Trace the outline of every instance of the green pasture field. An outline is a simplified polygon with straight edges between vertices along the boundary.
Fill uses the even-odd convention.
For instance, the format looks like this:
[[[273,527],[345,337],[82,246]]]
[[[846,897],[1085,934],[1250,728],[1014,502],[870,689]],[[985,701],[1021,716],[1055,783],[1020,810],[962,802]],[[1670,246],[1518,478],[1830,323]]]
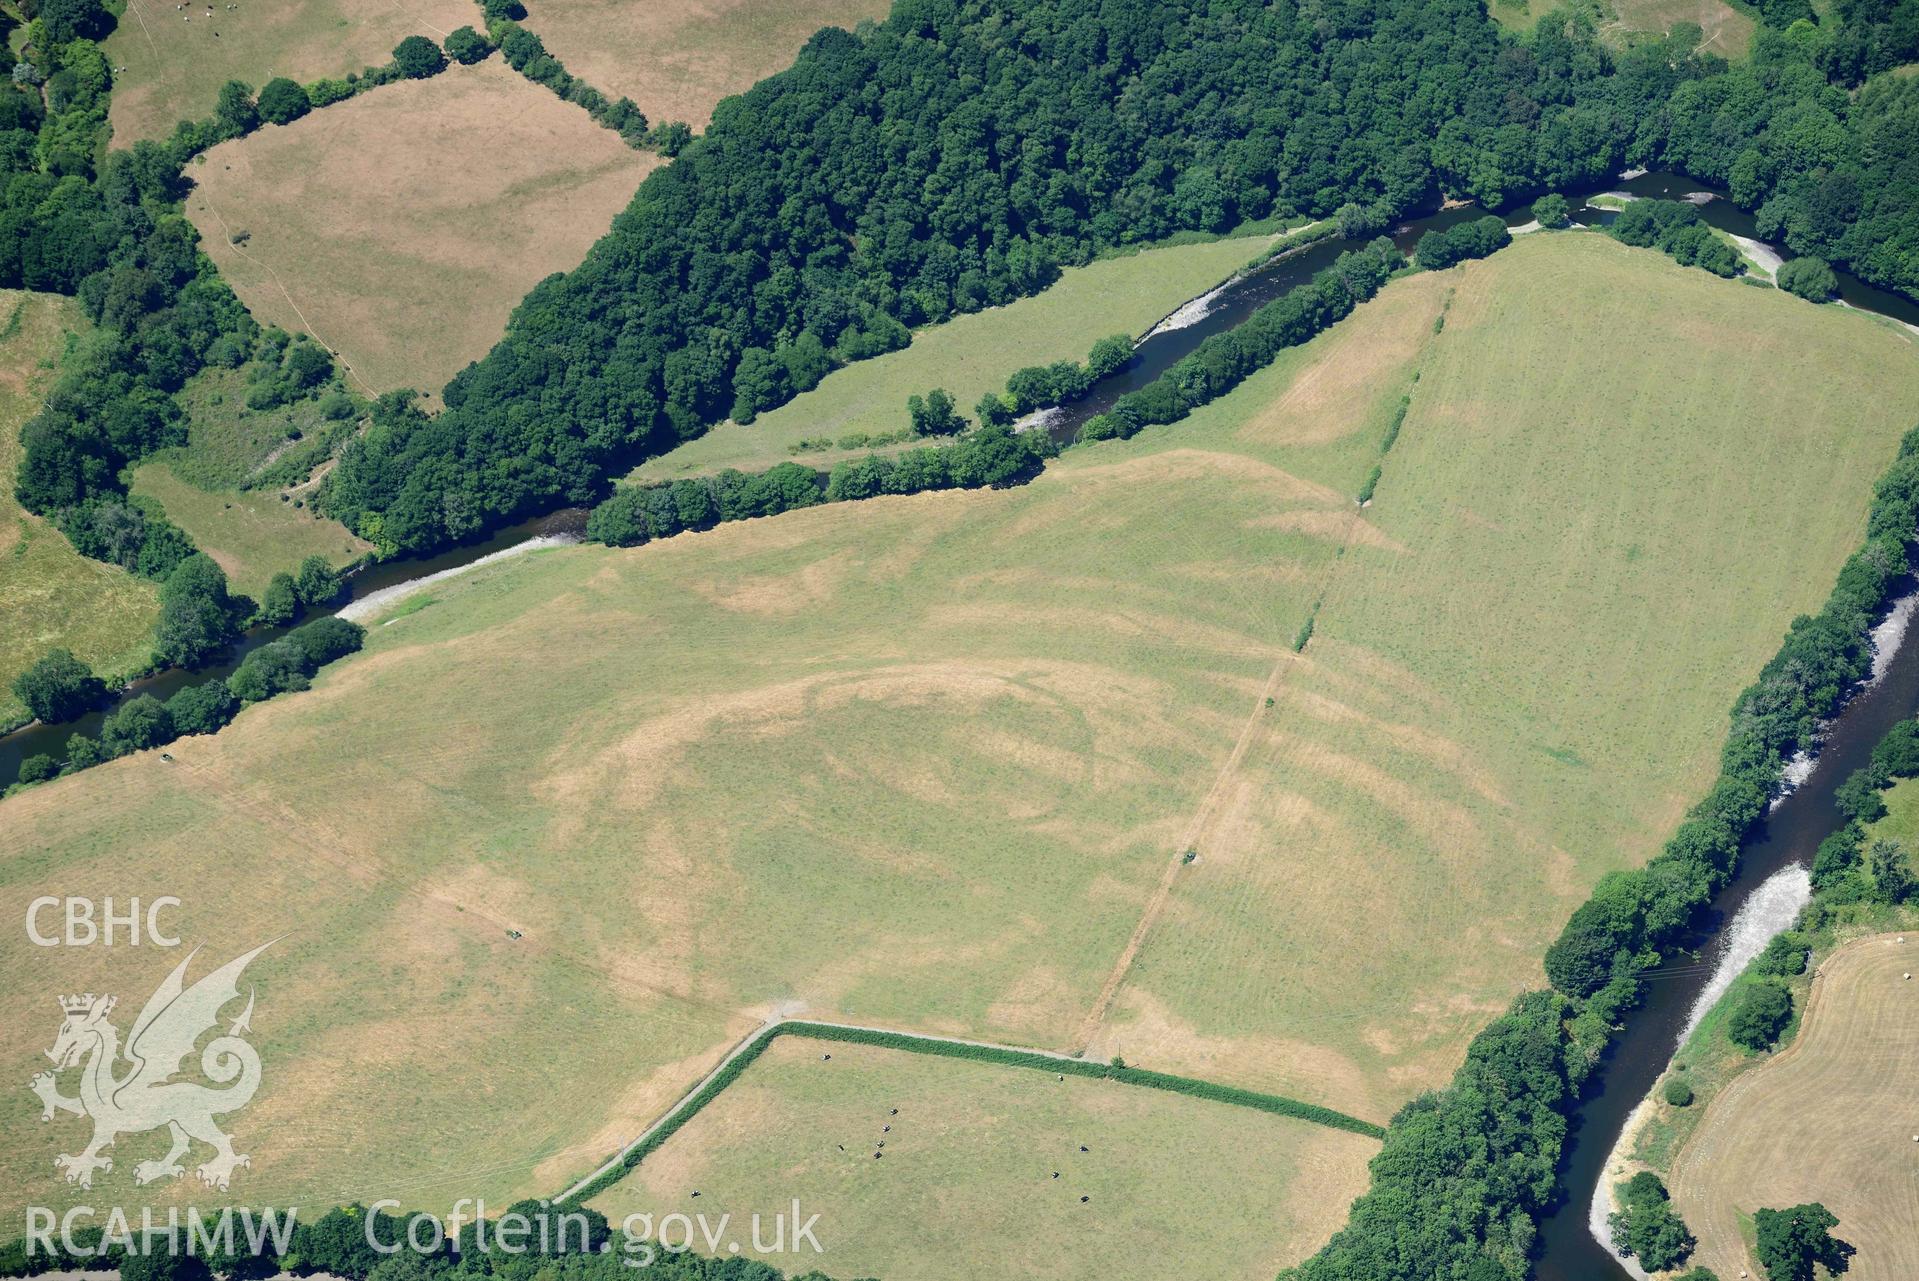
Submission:
[[[67,647],[103,674],[125,672],[145,664],[158,599],[155,586],[114,567],[80,556],[52,524],[21,509],[13,496],[14,478],[20,455],[19,430],[39,407],[69,335],[87,325],[77,303],[67,298],[10,290],[0,292],[0,726],[21,721],[28,715],[11,690],[14,679],[52,647]]]
[[[1378,536],[1353,542],[1325,593],[1311,641],[1223,796],[1191,839],[1201,858],[1149,936],[1093,1050],[1376,1115],[1450,1074],[1471,1035],[1518,990],[1543,983],[1538,957],[1599,874],[1649,857],[1712,778],[1729,706],[1772,652],[1793,615],[1817,609],[1862,533],[1869,490],[1919,416],[1919,350],[1907,334],[1673,264],[1588,232],[1526,237],[1493,258],[1448,272],[1458,288],[1367,516]]]
[[[1274,243],[1268,235],[1147,249],[1070,269],[1045,293],[918,331],[908,348],[838,369],[813,390],[743,426],[729,421],[637,468],[629,479],[655,481],[716,472],[731,467],[751,472],[794,459],[819,467],[869,451],[837,448],[793,454],[790,448],[804,440],[836,440],[850,434],[887,435],[908,427],[907,398],[942,386],[952,393],[968,419],[982,394],[1003,390],[1007,375],[1021,366],[1070,359],[1083,362],[1094,341],[1117,332],[1137,336],[1183,304],[1232,275]]]
[[[818,1213],[819,1254],[792,1239],[769,1263],[793,1273],[817,1268],[835,1276],[944,1279],[960,1257],[971,1272],[1052,1279],[1155,1278],[1169,1273],[1264,1281],[1320,1244],[1342,1221],[1377,1142],[1298,1121],[1130,1086],[864,1046],[794,1039],[778,1041],[729,1089],[628,1177],[590,1203],[617,1222],[632,1214],[730,1214],[743,1230],[756,1210],[767,1220],[797,1197],[806,1214]]]

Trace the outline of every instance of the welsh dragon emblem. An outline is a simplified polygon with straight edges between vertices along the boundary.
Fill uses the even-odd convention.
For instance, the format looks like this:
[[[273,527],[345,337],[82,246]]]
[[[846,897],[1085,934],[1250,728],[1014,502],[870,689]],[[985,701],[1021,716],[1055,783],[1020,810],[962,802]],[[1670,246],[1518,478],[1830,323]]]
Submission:
[[[94,1171],[111,1172],[112,1160],[100,1153],[119,1137],[167,1127],[172,1147],[161,1160],[140,1160],[133,1171],[140,1185],[184,1174],[180,1161],[195,1140],[214,1147],[213,1157],[197,1167],[198,1178],[211,1187],[226,1191],[235,1168],[251,1164],[213,1119],[246,1106],[262,1079],[259,1055],[241,1035],[249,1031],[254,1002],[250,991],[244,1012],[200,1052],[200,1070],[222,1089],[173,1078],[203,1035],[217,1025],[221,1009],[239,997],[238,977],[270,942],[231,961],[187,987],[184,976],[198,948],[173,970],[143,1006],[122,1049],[117,1028],[108,1020],[117,998],[90,994],[59,998],[64,1018],[54,1045],[45,1052],[56,1068],[33,1076],[30,1089],[44,1102],[43,1121],[62,1111],[88,1117],[94,1122],[93,1138],[81,1154],[56,1156],[55,1164],[69,1182],[90,1189]],[[77,1098],[60,1095],[56,1075],[78,1065],[81,1073]]]

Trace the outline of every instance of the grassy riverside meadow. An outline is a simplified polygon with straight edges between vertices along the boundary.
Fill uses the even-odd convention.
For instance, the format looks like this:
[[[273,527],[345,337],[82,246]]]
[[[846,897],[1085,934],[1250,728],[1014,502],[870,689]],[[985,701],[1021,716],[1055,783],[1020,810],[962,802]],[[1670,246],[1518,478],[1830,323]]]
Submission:
[[[81,556],[49,521],[20,509],[11,486],[20,451],[19,428],[38,408],[69,335],[85,328],[86,320],[73,300],[50,295],[0,290],[0,725],[13,725],[28,716],[11,689],[14,679],[53,646],[64,646],[105,674],[143,667],[149,651],[149,633],[158,608],[156,586],[117,568]]]
[[[165,462],[149,462],[135,470],[132,492],[137,497],[158,500],[168,519],[185,530],[197,546],[222,566],[234,590],[259,599],[273,575],[296,566],[309,555],[320,555],[339,568],[351,563],[372,549],[372,545],[354,537],[340,525],[282,500],[278,491],[208,491],[182,480]]]
[[[1019,367],[1061,360],[1083,361],[1094,341],[1113,333],[1137,335],[1260,256],[1274,241],[1260,235],[1141,250],[1066,270],[1056,284],[1040,295],[964,316],[918,332],[911,346],[840,369],[816,388],[744,426],[729,421],[636,468],[629,480],[652,482],[717,472],[729,466],[756,472],[794,457],[789,448],[806,439],[838,439],[851,433],[882,436],[907,425],[906,399],[935,387],[947,389],[967,416],[982,394],[1002,391],[1008,374]],[[864,456],[865,448],[836,448],[797,454],[806,465],[824,468],[844,457]]]
[[[820,1219],[821,1257],[802,1250],[771,1261],[792,1271],[825,1265],[835,1276],[944,1277],[957,1255],[982,1274],[1052,1278],[1162,1276],[1169,1261],[1205,1257],[1208,1276],[1264,1280],[1330,1234],[1363,1184],[1363,1162],[1378,1146],[1361,1136],[1113,1083],[920,1056],[882,1048],[784,1038],[776,1043],[726,1092],[627,1178],[590,1203],[616,1220],[632,1212],[768,1213],[794,1196]]]
[[[234,1195],[307,1204],[389,1192],[412,1203],[554,1191],[646,1126],[767,1014],[792,1012],[1058,1048],[1073,1048],[1169,863],[1193,848],[1093,1043],[1096,1056],[1277,1093],[1376,1119],[1452,1071],[1467,1036],[1537,973],[1546,937],[1604,870],[1643,861],[1711,772],[1725,708],[1857,540],[1868,487],[1919,410],[1919,365],[1905,336],[1860,316],[1725,282],[1594,235],[1533,236],[1486,261],[1397,281],[1353,316],[1178,425],[1067,454],[1027,487],[839,503],[620,552],[582,546],[505,561],[444,585],[296,698],[251,709],[222,734],[112,763],[7,800],[0,873],[9,893],[177,893],[188,940],[286,939],[261,960],[258,1029],[271,1076],[239,1136],[255,1157]],[[37,1105],[23,1092],[0,1104],[0,1188],[57,1202]],[[42,954],[0,944],[1,1011],[11,1027],[52,1029]],[[1370,509],[1351,504],[1402,393],[1414,400]],[[127,987],[124,957],[62,956],[61,987]],[[449,1057],[490,1063],[479,1097],[443,1072]],[[7,1071],[26,1075],[39,1038],[23,1036]],[[1303,655],[1291,646],[1318,601],[1317,627]]]

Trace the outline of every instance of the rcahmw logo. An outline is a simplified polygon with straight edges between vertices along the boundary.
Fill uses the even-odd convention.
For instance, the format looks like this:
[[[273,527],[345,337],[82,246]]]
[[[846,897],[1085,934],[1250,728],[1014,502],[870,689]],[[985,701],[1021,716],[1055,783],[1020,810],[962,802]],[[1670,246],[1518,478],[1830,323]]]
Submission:
[[[243,1036],[249,1029],[255,1001],[250,990],[244,1010],[199,1053],[199,1069],[214,1086],[174,1078],[203,1036],[216,1028],[223,1008],[239,998],[239,976],[270,942],[232,960],[187,987],[184,976],[198,949],[178,964],[147,1000],[123,1042],[111,1016],[116,997],[90,994],[59,997],[63,1018],[56,1040],[46,1052],[55,1069],[35,1074],[29,1086],[43,1103],[43,1122],[63,1113],[90,1118],[94,1127],[92,1139],[79,1154],[57,1156],[53,1163],[69,1183],[91,1189],[96,1172],[111,1172],[114,1162],[102,1152],[120,1138],[166,1127],[172,1144],[162,1159],[138,1161],[133,1170],[134,1182],[143,1185],[185,1174],[181,1160],[196,1142],[210,1146],[213,1154],[196,1168],[201,1183],[226,1191],[237,1168],[251,1164],[214,1119],[242,1109],[255,1095],[261,1080],[261,1058]],[[78,1068],[74,1095],[60,1093],[59,1075]]]
[[[196,1207],[168,1207],[164,1226],[155,1222],[153,1208],[143,1207],[137,1230],[121,1208],[107,1210],[98,1241],[80,1239],[75,1232],[86,1232],[101,1216],[93,1207],[77,1206],[58,1216],[51,1208],[35,1207],[27,1211],[27,1253],[72,1258],[103,1256],[114,1250],[144,1257],[163,1253],[211,1259],[279,1257],[289,1250],[298,1210],[255,1212],[247,1208],[223,1208],[207,1217]]]

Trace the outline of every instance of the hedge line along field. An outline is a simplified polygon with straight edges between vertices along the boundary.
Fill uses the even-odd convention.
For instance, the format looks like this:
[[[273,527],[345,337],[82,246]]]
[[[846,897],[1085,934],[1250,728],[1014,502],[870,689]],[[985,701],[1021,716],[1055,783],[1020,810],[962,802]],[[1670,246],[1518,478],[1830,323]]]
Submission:
[[[777,1041],[732,1087],[620,1183],[589,1203],[617,1221],[632,1213],[732,1215],[739,1224],[799,1201],[807,1214],[817,1213],[821,1254],[793,1241],[771,1264],[793,1273],[819,1268],[837,1276],[882,1276],[906,1281],[951,1277],[954,1258],[964,1255],[972,1272],[1045,1278],[1153,1278],[1171,1273],[1263,1281],[1328,1238],[1364,1184],[1364,1161],[1378,1148],[1374,1140],[1244,1109],[1112,1083],[918,1055],[898,1050],[793,1038]]]
[[[1692,1137],[1678,1155],[1668,1181],[1675,1207],[1700,1241],[1692,1263],[1714,1268],[1722,1277],[1761,1271],[1751,1251],[1750,1217],[1755,1210],[1819,1201],[1841,1219],[1835,1234],[1858,1249],[1847,1275],[1860,1281],[1887,1281],[1919,1275],[1919,1163],[1914,1162],[1919,1120],[1914,1114],[1913,1065],[1919,1058],[1919,987],[1902,977],[1919,969],[1919,936],[1880,935],[1847,943],[1820,963],[1797,1036],[1787,1048],[1746,1072],[1713,1099]]]
[[[1115,332],[1136,336],[1256,258],[1273,242],[1268,235],[1146,249],[1066,270],[1056,284],[1041,294],[920,330],[909,347],[842,368],[815,388],[743,426],[729,421],[637,467],[628,480],[652,482],[713,473],[731,467],[752,473],[796,457],[823,470],[842,458],[864,456],[866,448],[832,448],[793,453],[791,447],[805,441],[836,441],[850,434],[887,435],[907,427],[906,398],[943,386],[968,418],[982,394],[1001,391],[1013,369],[1065,359],[1083,362],[1094,342]]]
[[[230,728],[16,794],[0,811],[0,883],[8,894],[176,894],[182,935],[230,952],[284,934],[261,962],[255,1026],[271,1075],[236,1134],[255,1160],[231,1194],[262,1205],[394,1195],[419,1205],[557,1191],[618,1149],[774,1012],[1071,1050],[1092,1032],[1093,1055],[1281,1094],[1377,1120],[1452,1070],[1466,1036],[1537,971],[1545,940],[1600,873],[1652,851],[1711,771],[1728,705],[1855,543],[1870,485],[1919,411],[1919,364],[1903,335],[1858,316],[1712,278],[1582,232],[1529,238],[1487,261],[1397,280],[1350,318],[1177,425],[1066,454],[1028,486],[827,505],[622,551],[576,546],[503,561],[437,586],[299,697],[247,710]],[[52,1033],[49,985],[141,997],[162,975],[144,954],[93,948],[56,957],[0,937],[0,1019]],[[0,1215],[81,1195],[50,1180],[49,1146],[74,1141],[24,1090],[0,1097]],[[1370,508],[1353,504],[1403,393],[1414,401]],[[0,1075],[31,1076],[38,1037],[6,1045]]]
[[[718,102],[791,65],[793,57],[823,26],[851,29],[864,19],[883,20],[890,8],[889,0],[786,0],[774,5],[748,0],[674,0],[643,4],[628,0],[543,0],[531,6],[525,24],[568,69],[612,97],[630,96],[652,121],[681,120],[702,129]]]
[[[185,202],[206,251],[256,318],[296,333],[309,332],[340,354],[362,393],[405,387],[433,390],[498,340],[510,312],[540,278],[576,265],[660,158],[631,149],[576,108],[491,58],[472,67],[455,66],[428,80],[399,82],[212,149],[187,172],[198,185]]]
[[[281,498],[278,491],[206,491],[185,482],[164,461],[143,464],[134,471],[132,495],[157,501],[169,519],[189,535],[197,548],[211,556],[224,570],[233,589],[258,599],[275,573],[294,570],[308,555],[320,555],[341,568],[373,549],[373,545],[353,535],[336,521],[320,517]]]
[[[402,6],[383,0],[210,0],[187,0],[184,9],[160,0],[126,0],[126,10],[103,48],[116,72],[110,118],[115,146],[125,147],[141,139],[165,139],[179,120],[210,117],[221,84],[236,78],[258,87],[277,75],[305,83],[321,77],[337,77],[388,61],[393,46],[406,36],[423,33],[438,41],[458,25],[482,25],[472,0],[418,0]]]
[[[157,607],[156,586],[117,568],[80,556],[51,523],[20,508],[14,497],[14,478],[20,455],[19,430],[40,406],[69,335],[84,331],[88,325],[77,303],[68,298],[18,291],[0,291],[0,724],[13,724],[28,715],[11,690],[14,679],[51,647],[65,646],[103,672],[129,669],[144,660]]]

